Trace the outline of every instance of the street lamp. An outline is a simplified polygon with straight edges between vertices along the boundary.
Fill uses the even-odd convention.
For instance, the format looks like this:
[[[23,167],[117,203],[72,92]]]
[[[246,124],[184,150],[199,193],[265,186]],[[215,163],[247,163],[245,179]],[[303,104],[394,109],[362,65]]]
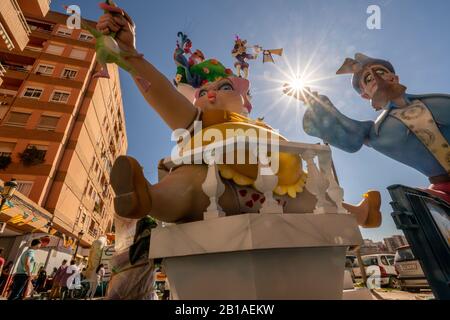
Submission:
[[[14,178],[9,181],[5,183],[3,189],[1,193],[1,198],[2,198],[0,206],[0,212],[3,208],[3,207],[7,200],[11,199],[14,193],[18,186],[18,185],[15,178],[14,180]]]
[[[84,232],[82,229],[78,234],[78,239],[77,244],[73,258],[75,261],[78,250],[80,242],[80,240],[84,234]]]

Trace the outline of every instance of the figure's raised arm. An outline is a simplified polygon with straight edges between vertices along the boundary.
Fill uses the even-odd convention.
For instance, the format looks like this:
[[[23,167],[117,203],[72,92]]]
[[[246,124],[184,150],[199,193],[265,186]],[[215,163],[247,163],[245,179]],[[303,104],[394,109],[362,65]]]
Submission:
[[[359,121],[351,119],[339,112],[333,104],[327,97],[312,91],[308,88],[297,91],[290,89],[288,85],[284,85],[284,93],[297,99],[306,104],[306,111],[303,120],[303,127],[305,132],[310,135],[317,137],[334,146],[348,152],[356,152],[366,143],[373,121]]]
[[[136,51],[135,36],[135,25],[130,17],[121,9],[115,8],[101,16],[96,27],[104,36],[113,35],[118,44],[121,51],[119,60],[125,60],[125,62],[132,71],[131,73],[140,91],[147,101],[155,110],[167,124],[171,129],[186,128],[190,125],[197,115],[197,111],[190,101],[177,91],[168,79],[140,54]],[[108,11],[108,7],[103,8]],[[119,66],[122,63],[118,62]]]

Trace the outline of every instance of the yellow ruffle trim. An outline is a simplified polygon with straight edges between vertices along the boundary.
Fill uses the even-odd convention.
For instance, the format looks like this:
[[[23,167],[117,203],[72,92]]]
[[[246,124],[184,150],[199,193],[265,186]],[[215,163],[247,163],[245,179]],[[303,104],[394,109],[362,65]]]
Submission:
[[[255,187],[254,182],[256,181],[238,172],[228,165],[219,165],[219,171],[222,177],[226,179],[234,181],[237,185],[244,186],[251,186]],[[288,195],[292,198],[296,198],[297,193],[301,193],[306,183],[307,175],[305,172],[302,172],[301,176],[295,184],[289,185],[279,185],[275,188],[274,193],[279,196]]]

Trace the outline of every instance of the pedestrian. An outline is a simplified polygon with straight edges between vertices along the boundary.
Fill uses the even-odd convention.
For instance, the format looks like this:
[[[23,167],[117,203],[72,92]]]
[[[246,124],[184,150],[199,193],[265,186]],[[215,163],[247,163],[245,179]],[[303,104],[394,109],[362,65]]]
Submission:
[[[7,283],[13,264],[12,260],[11,262],[10,260],[3,268],[1,272],[0,279],[0,296],[3,291]]]
[[[30,248],[23,253],[19,259],[19,261],[16,274],[14,276],[13,282],[11,286],[11,292],[7,300],[22,300],[23,298],[24,291],[32,277],[33,268],[35,263],[35,251],[41,247],[41,240],[37,239],[32,240]]]
[[[33,292],[39,293],[43,291],[44,291],[46,280],[47,282],[47,274],[45,269],[42,265],[39,269],[36,281],[35,280],[34,290]]]
[[[58,268],[54,267],[52,272],[49,278],[51,279],[55,279],[54,278],[57,272]]]
[[[67,266],[67,260],[64,259],[61,265],[57,270],[53,278],[53,282],[51,291],[49,297],[50,301],[57,298],[61,298],[61,279],[66,270]]]
[[[60,281],[61,291],[61,299],[63,300],[67,298],[67,296],[71,297],[70,296],[68,280],[74,273],[78,272],[78,268],[76,265],[76,261],[72,260],[67,268],[63,274]]]
[[[3,256],[4,248],[0,248],[0,275],[1,273],[1,272],[5,264],[5,260]]]

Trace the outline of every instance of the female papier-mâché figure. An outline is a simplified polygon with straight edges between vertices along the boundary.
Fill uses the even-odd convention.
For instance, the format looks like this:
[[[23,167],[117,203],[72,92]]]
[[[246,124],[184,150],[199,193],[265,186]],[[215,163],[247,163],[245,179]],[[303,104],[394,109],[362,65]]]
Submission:
[[[275,135],[278,139],[287,140],[262,121],[248,118],[252,108],[249,95],[249,80],[237,76],[215,59],[206,60],[202,57],[190,63],[183,54],[189,54],[191,44],[182,33],[174,56],[178,69],[177,88],[136,50],[134,25],[127,15],[110,12],[103,15],[98,21],[97,28],[105,37],[113,32],[121,51],[125,52],[127,64],[134,70],[132,74],[142,94],[167,125],[173,130],[182,128],[192,132],[195,120],[203,121],[201,134],[211,127],[225,133],[226,129],[239,129],[258,128],[257,132],[267,134],[268,138]],[[111,173],[111,182],[116,195],[114,202],[117,215],[128,218],[139,219],[149,214],[160,221],[178,223],[202,220],[204,212],[210,203],[202,188],[209,167],[205,164],[187,164],[179,166],[169,172],[157,183],[152,185],[145,178],[140,164],[132,157],[122,156],[116,160]],[[225,190],[218,203],[227,215],[246,213],[257,213],[266,199],[253,185],[257,176],[257,164],[219,164],[220,174],[225,185]],[[285,213],[312,213],[318,200],[304,188],[306,177],[300,156],[286,153],[279,153],[278,185],[274,191],[274,197],[283,207]],[[346,206],[355,215],[360,224],[369,227],[379,226],[381,218],[379,200],[367,197],[357,206]]]

